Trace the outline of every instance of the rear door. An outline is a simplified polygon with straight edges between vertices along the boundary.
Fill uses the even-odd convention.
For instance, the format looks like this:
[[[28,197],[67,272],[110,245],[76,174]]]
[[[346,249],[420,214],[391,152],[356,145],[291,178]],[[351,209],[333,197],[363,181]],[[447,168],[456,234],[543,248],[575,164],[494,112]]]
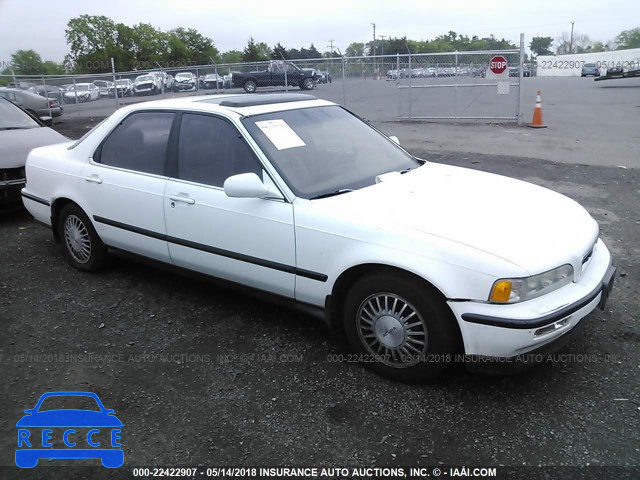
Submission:
[[[130,114],[114,129],[97,150],[92,160],[83,170],[85,210],[91,217],[102,240],[108,245],[163,261],[170,261],[166,240],[163,206],[163,198],[167,180],[165,168],[169,139],[175,116],[173,111],[146,111]]]
[[[167,184],[164,201],[168,245],[172,260],[177,265],[248,286],[292,298],[294,294],[295,278],[295,243],[293,221],[293,205],[283,200],[256,198],[229,198],[223,190],[224,181],[230,176],[242,173],[255,173],[266,182],[270,181],[254,153],[231,121],[221,117],[206,114],[184,113],[181,118],[179,136],[176,148],[177,165]]]

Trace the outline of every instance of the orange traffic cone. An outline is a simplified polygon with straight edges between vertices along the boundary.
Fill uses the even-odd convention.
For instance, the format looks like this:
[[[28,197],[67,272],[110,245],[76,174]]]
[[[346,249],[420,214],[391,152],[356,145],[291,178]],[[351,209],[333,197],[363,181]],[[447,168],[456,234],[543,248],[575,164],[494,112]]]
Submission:
[[[527,126],[534,128],[546,128],[547,126],[543,124],[542,114],[541,95],[541,91],[537,91],[536,104],[534,109],[532,122]]]

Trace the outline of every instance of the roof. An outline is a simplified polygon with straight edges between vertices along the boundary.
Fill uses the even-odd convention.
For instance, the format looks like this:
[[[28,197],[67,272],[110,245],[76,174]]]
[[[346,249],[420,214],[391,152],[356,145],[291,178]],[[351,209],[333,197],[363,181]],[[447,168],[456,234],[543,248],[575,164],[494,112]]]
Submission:
[[[336,105],[332,102],[319,99],[311,95],[305,94],[275,93],[266,93],[264,94],[224,94],[191,96],[157,100],[135,104],[125,107],[128,111],[150,108],[170,108],[189,109],[214,112],[227,111],[233,112],[241,116],[250,116],[265,113],[302,108]]]
[[[217,97],[212,97],[202,100],[197,100],[201,102],[216,103],[222,106],[237,108],[261,105],[266,105],[284,103],[305,101],[312,100],[316,100],[317,98],[311,95],[305,94],[288,94],[290,93],[281,94],[275,93],[277,94],[256,94],[240,95],[232,97],[223,98]]]

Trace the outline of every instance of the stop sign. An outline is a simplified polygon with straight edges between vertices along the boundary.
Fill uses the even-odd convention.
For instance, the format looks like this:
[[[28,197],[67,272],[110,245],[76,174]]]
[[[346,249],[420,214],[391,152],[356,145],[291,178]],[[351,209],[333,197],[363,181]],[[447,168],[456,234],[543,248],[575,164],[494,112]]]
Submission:
[[[502,74],[506,70],[508,65],[507,61],[505,57],[500,55],[492,57],[489,63],[489,68],[491,72],[497,75]]]

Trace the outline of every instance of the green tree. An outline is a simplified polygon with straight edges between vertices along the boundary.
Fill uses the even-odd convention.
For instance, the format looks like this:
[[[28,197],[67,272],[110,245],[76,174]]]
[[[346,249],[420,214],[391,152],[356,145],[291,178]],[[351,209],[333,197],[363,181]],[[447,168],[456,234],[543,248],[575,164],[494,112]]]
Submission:
[[[345,55],[350,57],[359,56],[363,56],[364,52],[365,44],[360,42],[353,42],[347,47],[345,51]]]
[[[640,48],[640,28],[635,28],[630,30],[626,30],[620,33],[616,38],[617,50],[623,49]]]
[[[52,61],[47,60],[42,63],[42,73],[46,75],[60,75],[66,73],[64,68],[62,65]]]
[[[263,57],[263,52],[255,41],[251,36],[243,52],[243,61],[248,62],[255,62],[268,59]]]
[[[168,32],[167,36],[169,46],[168,59],[176,61],[189,61],[201,64],[209,63],[213,59],[214,61],[218,60],[219,52],[211,39],[201,34],[196,30],[192,28],[185,29],[181,27]]]
[[[236,50],[231,50],[222,54],[220,59],[221,63],[228,64],[235,63],[239,63],[243,61],[243,52]]]
[[[279,43],[281,42],[278,42],[273,48],[271,54],[271,58],[277,60],[287,59],[289,58],[289,54],[286,48]]]
[[[118,34],[119,30],[115,22],[105,16],[95,16],[83,15],[69,20],[65,34],[70,51],[64,60],[67,67],[78,72],[110,71],[110,57],[117,59],[119,63],[124,59],[130,57],[119,42]]]
[[[41,56],[33,50],[19,50],[11,55],[12,66],[16,74],[27,75],[35,75],[44,73],[43,68],[43,62]]]
[[[314,59],[318,58],[322,58],[322,54],[316,49],[312,42],[308,51],[308,55],[307,58]]]
[[[552,37],[533,37],[529,45],[530,50],[537,56],[552,55],[550,48],[553,41]]]

